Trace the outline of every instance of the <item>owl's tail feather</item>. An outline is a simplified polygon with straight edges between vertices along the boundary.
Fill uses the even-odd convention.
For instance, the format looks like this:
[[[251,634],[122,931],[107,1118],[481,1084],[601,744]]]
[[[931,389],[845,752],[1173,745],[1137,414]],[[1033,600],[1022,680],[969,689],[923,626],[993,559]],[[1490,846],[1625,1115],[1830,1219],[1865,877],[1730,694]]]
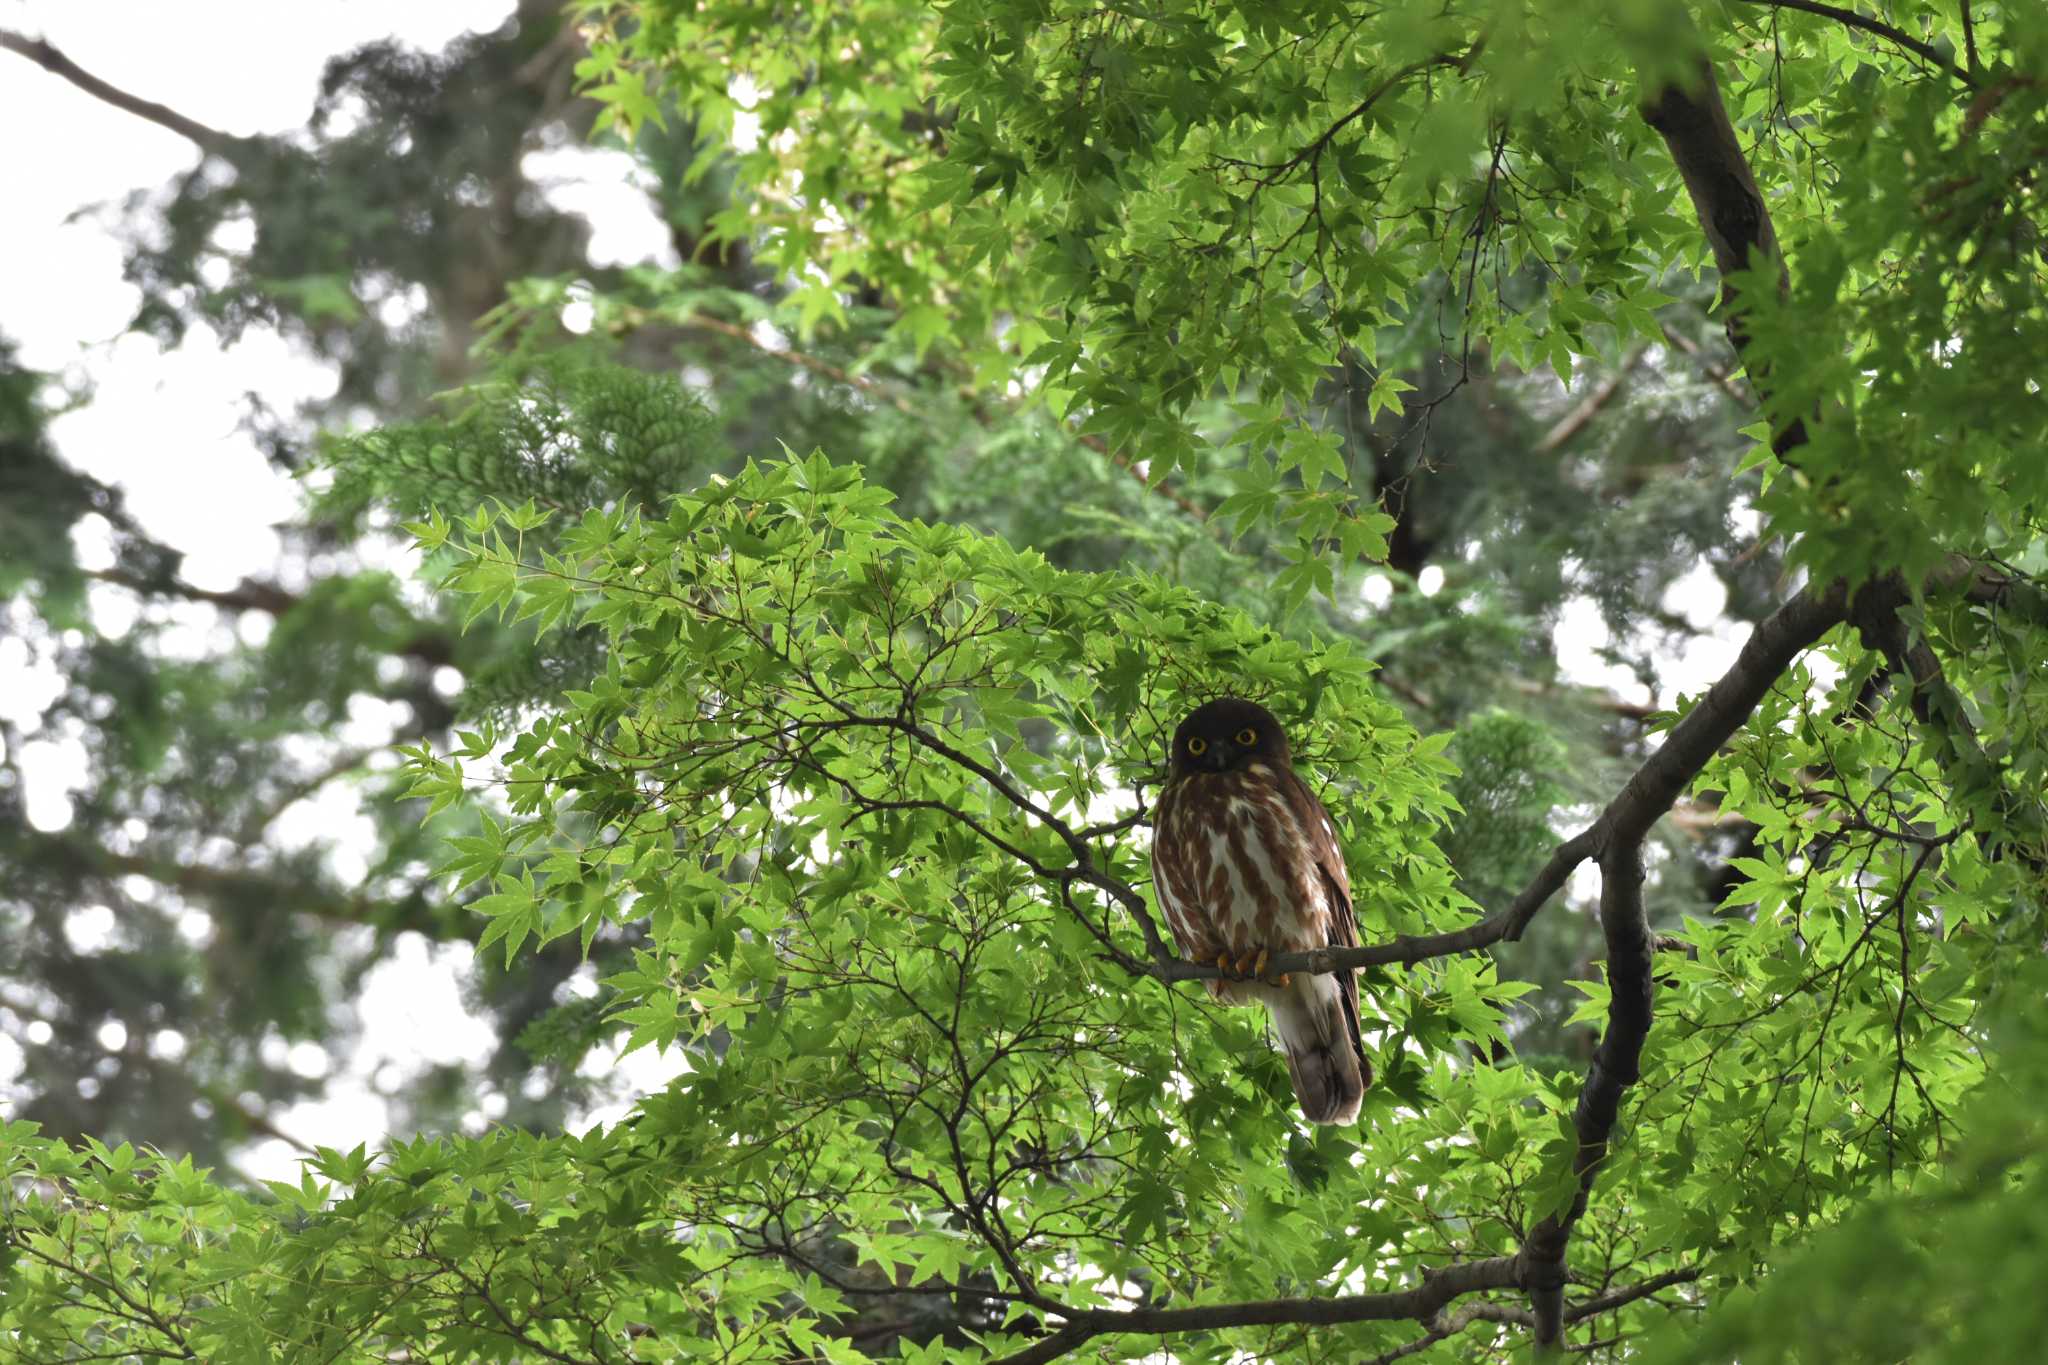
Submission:
[[[1306,1118],[1315,1123],[1348,1124],[1355,1120],[1373,1073],[1364,1055],[1355,1003],[1331,975],[1297,975],[1286,996],[1268,1003],[1297,1098]]]

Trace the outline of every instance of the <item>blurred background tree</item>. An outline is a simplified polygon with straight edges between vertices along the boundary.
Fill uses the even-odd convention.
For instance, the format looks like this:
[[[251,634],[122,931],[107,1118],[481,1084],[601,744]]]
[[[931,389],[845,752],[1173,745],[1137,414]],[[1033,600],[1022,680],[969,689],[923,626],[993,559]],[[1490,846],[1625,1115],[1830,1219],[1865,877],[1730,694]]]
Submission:
[[[592,218],[545,191],[545,157],[590,139],[596,109],[574,94],[582,41],[552,0],[522,0],[499,25],[428,54],[385,40],[335,54],[292,135],[230,137],[175,112],[179,78],[132,93],[96,85],[85,56],[0,30],[10,52],[191,141],[195,163],[164,193],[139,186],[121,218],[136,330],[171,348],[268,329],[331,369],[332,393],[289,411],[251,393],[244,419],[273,464],[308,478],[274,567],[227,589],[200,587],[126,509],[122,487],[80,473],[44,429],[71,396],[0,349],[0,664],[62,681],[45,699],[0,716],[0,920],[11,948],[0,971],[0,1030],[15,1044],[10,1110],[56,1135],[138,1140],[230,1165],[252,1140],[327,1141],[312,1119],[346,1073],[368,1076],[397,1133],[501,1122],[555,1129],[618,1087],[585,1053],[609,1036],[595,979],[631,942],[601,935],[592,970],[565,941],[506,973],[459,950],[483,928],[432,873],[450,822],[424,824],[387,777],[393,743],[444,745],[466,717],[516,707],[575,671],[519,628],[459,624],[414,581],[392,523],[434,504],[453,512],[489,497],[653,502],[782,445],[860,458],[906,513],[990,530],[1073,568],[1143,565],[1294,631],[1353,636],[1420,729],[1453,731],[1464,815],[1446,844],[1470,896],[1495,905],[1642,755],[1645,719],[1719,670],[1742,623],[1759,618],[1783,572],[1746,509],[1754,484],[1734,473],[1748,411],[1701,284],[1670,281],[1665,345],[1618,351],[1570,384],[1459,348],[1455,287],[1382,339],[1381,360],[1413,386],[1405,412],[1375,407],[1355,361],[1329,371],[1313,418],[1393,519],[1386,565],[1359,567],[1297,614],[1273,588],[1291,562],[1263,531],[1232,533],[1232,475],[1161,479],[978,382],[969,363],[889,310],[880,288],[853,294],[845,317],[799,345],[797,285],[711,229],[732,208],[731,133],[702,134],[675,111],[629,146],[599,133],[616,169],[667,227],[667,251],[635,264],[595,250]],[[697,393],[702,417],[634,468],[532,463],[403,424],[456,410],[435,395],[494,374],[533,374],[560,355],[620,361]],[[402,960],[414,971],[460,971],[465,999],[495,1039],[482,1065],[361,1055],[369,1029],[358,1003],[378,964]],[[1686,807],[1650,873],[1657,919],[1711,912],[1750,831]],[[1549,916],[1501,957],[1508,972],[1546,983],[1587,974],[1599,931],[1583,914]],[[81,757],[85,775],[66,822],[30,819],[24,749],[41,743]],[[1579,1061],[1591,1040],[1534,996],[1515,1037],[1523,1053]],[[375,459],[322,467],[329,435],[396,425]],[[176,431],[159,433],[152,460],[184,460]],[[221,519],[238,516],[236,488],[208,490]],[[1218,430],[1234,420],[1220,405],[1197,416]]]

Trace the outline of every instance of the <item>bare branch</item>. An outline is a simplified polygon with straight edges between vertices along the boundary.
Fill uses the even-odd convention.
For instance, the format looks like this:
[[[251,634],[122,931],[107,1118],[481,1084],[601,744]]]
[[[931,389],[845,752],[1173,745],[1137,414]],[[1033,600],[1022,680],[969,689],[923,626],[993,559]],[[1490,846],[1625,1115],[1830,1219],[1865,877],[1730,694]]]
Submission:
[[[1579,435],[1619,392],[1646,352],[1646,347],[1638,345],[1625,356],[1621,364],[1605,377],[1578,403],[1560,418],[1533,447],[1532,454],[1546,456],[1554,453]]]
[[[190,118],[162,104],[140,98],[88,73],[44,39],[31,39],[10,30],[0,29],[0,46],[22,56],[100,100],[188,139],[207,153],[223,154],[241,140]]]
[[[1660,329],[1668,343],[1692,359],[1709,380],[1729,398],[1741,407],[1750,408],[1755,405],[1755,397],[1734,374],[1711,358],[1698,343],[1666,323],[1660,323]]]

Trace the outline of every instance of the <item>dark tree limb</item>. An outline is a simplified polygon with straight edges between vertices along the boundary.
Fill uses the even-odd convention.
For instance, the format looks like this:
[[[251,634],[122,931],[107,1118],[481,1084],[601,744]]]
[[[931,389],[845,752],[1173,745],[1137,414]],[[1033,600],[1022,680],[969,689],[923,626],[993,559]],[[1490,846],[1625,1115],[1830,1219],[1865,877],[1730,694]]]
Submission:
[[[1584,835],[1597,847],[1602,884],[1600,914],[1606,946],[1610,1003],[1607,1024],[1582,1087],[1574,1113],[1576,1193],[1569,1207],[1542,1220],[1528,1235],[1518,1257],[1531,1297],[1536,1339],[1540,1345],[1555,1345],[1562,1331],[1566,1251],[1574,1225],[1582,1215],[1617,1122],[1623,1093],[1639,1078],[1639,1058],[1651,1024],[1653,944],[1641,902],[1642,846],[1650,829],[1797,657],[1848,616],[1847,591],[1837,585],[1823,591],[1805,590],[1756,627],[1731,668],[1669,733],[1663,745],[1639,768]]]
[[[1761,273],[1775,272],[1775,288],[1782,297],[1790,283],[1769,212],[1746,159],[1710,69],[1702,65],[1695,81],[1687,85],[1669,84],[1656,91],[1642,107],[1643,117],[1665,142],[1687,188],[1721,276],[1723,322],[1733,348],[1749,367],[1751,382],[1761,397],[1768,393],[1767,380],[1749,356],[1750,332],[1739,278],[1753,266]],[[1773,432],[1772,450],[1782,458],[1808,441],[1803,418],[1794,417]]]
[[[1515,1256],[1454,1264],[1425,1274],[1422,1284],[1407,1290],[1332,1298],[1279,1299],[1176,1309],[1077,1310],[1057,1329],[1024,1350],[999,1359],[993,1365],[1036,1365],[1056,1359],[1098,1337],[1121,1334],[1165,1335],[1239,1327],[1290,1325],[1335,1325],[1365,1321],[1415,1320],[1425,1325],[1424,1336],[1373,1359],[1392,1363],[1481,1321],[1528,1327],[1535,1323],[1531,1312],[1502,1302],[1479,1301],[1446,1311],[1458,1297],[1487,1290],[1517,1288],[1520,1270]],[[1698,1278],[1698,1269],[1682,1268],[1567,1306],[1562,1313],[1563,1322],[1572,1323],[1615,1310]]]
[[[1915,38],[1894,26],[1843,7],[1812,0],[1742,0],[1743,3],[1777,9],[1788,9],[1831,19],[1845,26],[1883,38],[1945,72],[1966,86],[1975,87],[1975,78],[1930,44]],[[1963,22],[1971,63],[1975,64],[1974,28],[1966,0],[1963,6]]]
[[[159,103],[129,93],[89,73],[44,39],[32,39],[10,30],[0,29],[0,47],[13,51],[105,103],[153,123],[183,137],[210,154],[225,154],[241,140],[212,128]]]
[[[1182,1308],[1118,1310],[1072,1310],[1062,1327],[1024,1350],[999,1359],[994,1365],[1034,1365],[1055,1359],[1097,1337],[1120,1334],[1165,1335],[1239,1327],[1286,1325],[1334,1325],[1366,1321],[1413,1320],[1428,1322],[1459,1296],[1483,1290],[1516,1288],[1517,1267],[1514,1257],[1497,1257],[1452,1265],[1426,1274],[1421,1284],[1409,1290],[1331,1298],[1276,1299]]]

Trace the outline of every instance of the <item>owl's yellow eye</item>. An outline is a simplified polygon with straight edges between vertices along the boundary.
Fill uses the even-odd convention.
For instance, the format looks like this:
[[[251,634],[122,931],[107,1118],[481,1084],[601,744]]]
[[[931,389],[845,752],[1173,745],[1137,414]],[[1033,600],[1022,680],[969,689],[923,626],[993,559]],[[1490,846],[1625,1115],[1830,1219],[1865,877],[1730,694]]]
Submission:
[[[1187,744],[1188,752],[1192,755],[1198,756],[1205,752],[1208,746],[1206,739],[1195,737],[1189,740]]]
[[[1256,730],[1251,727],[1246,727],[1238,732],[1235,738],[1235,742],[1242,747],[1251,747],[1256,744],[1258,736]]]

